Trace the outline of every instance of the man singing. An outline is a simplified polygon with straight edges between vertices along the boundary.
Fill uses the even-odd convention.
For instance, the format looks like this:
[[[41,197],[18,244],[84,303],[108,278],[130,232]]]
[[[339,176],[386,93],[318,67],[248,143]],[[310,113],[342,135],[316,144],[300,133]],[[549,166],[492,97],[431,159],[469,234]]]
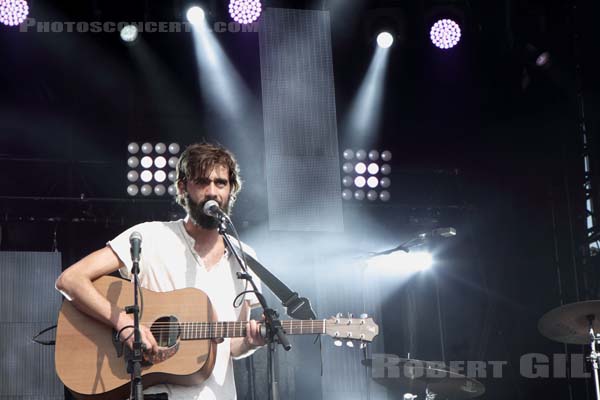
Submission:
[[[246,295],[242,307],[233,307],[234,298],[245,289],[245,282],[237,278],[236,273],[241,271],[236,259],[226,248],[223,239],[218,231],[218,220],[203,213],[203,206],[209,200],[217,201],[221,209],[229,214],[241,187],[238,165],[232,153],[225,148],[207,143],[190,145],[182,154],[177,165],[177,202],[185,209],[187,216],[183,220],[165,222],[157,221],[143,223],[132,227],[108,242],[107,246],[87,256],[64,271],[57,280],[56,287],[78,309],[121,332],[120,339],[132,349],[133,343],[132,328],[126,328],[133,325],[133,316],[113,305],[96,290],[92,283],[95,279],[118,270],[123,277],[131,279],[131,264],[129,235],[136,230],[143,237],[143,249],[140,260],[140,286],[155,291],[162,292],[191,287],[198,288],[207,294],[219,319],[223,321],[247,321],[247,335],[242,338],[226,339],[217,346],[217,356],[212,375],[198,386],[160,385],[147,389],[145,393],[168,392],[169,399],[178,400],[236,399],[236,392],[231,358],[240,358],[248,355],[265,343],[259,332],[259,326],[255,320],[249,320],[250,308],[258,304],[255,295]],[[156,354],[158,350],[157,342],[147,326],[141,325],[141,339],[148,355]],[[244,251],[253,256],[255,251],[244,245]]]

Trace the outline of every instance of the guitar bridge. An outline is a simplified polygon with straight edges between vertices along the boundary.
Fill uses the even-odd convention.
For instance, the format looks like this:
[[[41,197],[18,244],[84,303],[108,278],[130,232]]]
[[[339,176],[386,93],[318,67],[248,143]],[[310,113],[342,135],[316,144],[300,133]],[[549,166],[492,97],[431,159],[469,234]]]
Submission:
[[[124,360],[128,363],[133,357],[133,351],[116,337],[116,332],[113,328],[112,341],[113,345],[118,358],[124,357]],[[153,365],[154,364],[145,358],[144,358],[141,364],[143,368],[144,367]]]

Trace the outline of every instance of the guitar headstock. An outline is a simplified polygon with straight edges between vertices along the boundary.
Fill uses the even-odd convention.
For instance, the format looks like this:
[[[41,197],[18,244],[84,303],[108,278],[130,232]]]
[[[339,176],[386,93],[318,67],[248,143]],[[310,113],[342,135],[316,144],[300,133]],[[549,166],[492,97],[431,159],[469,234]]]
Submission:
[[[326,321],[325,333],[335,339],[342,340],[355,340],[365,342],[371,342],[378,333],[379,329],[377,324],[374,323],[373,319],[364,314],[359,317],[361,318],[352,318],[352,314],[345,318],[340,314],[328,318]]]

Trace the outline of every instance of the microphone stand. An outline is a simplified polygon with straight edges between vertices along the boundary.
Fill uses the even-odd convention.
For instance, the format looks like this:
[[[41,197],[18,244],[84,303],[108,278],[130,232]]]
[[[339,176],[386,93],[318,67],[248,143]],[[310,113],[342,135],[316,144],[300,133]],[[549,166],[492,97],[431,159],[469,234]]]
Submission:
[[[139,285],[138,281],[139,267],[139,257],[133,257],[133,253],[132,256],[133,262],[132,271],[134,278],[134,305],[125,307],[126,313],[133,314],[134,322],[134,333],[133,352],[132,357],[127,360],[128,365],[127,370],[131,375],[131,394],[130,398],[133,400],[143,400],[143,387],[141,373],[141,364],[143,360],[141,334],[140,335],[139,314],[140,310],[138,300]]]
[[[456,229],[452,227],[446,227],[442,228],[438,228],[428,232],[421,233],[410,239],[391,249],[373,253],[370,253],[370,256],[374,256],[385,255],[390,254],[397,251],[403,251],[409,253],[411,248],[425,244],[429,240],[436,238],[447,238],[451,237],[456,236]]]
[[[236,258],[243,272],[237,274],[239,279],[244,279],[250,283],[263,310],[264,319],[264,324],[266,327],[266,337],[268,344],[268,368],[269,392],[268,400],[279,400],[279,395],[275,373],[274,365],[275,347],[275,342],[280,343],[284,350],[289,351],[292,347],[282,326],[277,313],[274,309],[269,308],[263,295],[259,293],[256,285],[248,271],[248,269],[229,238],[226,233],[227,228],[227,224],[234,225],[227,217],[216,217],[219,221],[219,226],[218,230],[224,241],[228,249]]]
[[[420,234],[415,237],[391,249],[373,253],[370,253],[370,256],[388,255],[397,251],[403,251],[409,253],[411,248],[421,245],[425,242],[426,234]]]
[[[599,376],[598,376],[600,353],[597,352],[596,345],[598,343],[600,343],[600,337],[596,336],[593,327],[594,316],[590,314],[587,318],[589,322],[589,334],[591,342],[591,350],[590,355],[588,358],[592,363],[594,378],[594,387],[596,396],[596,400],[600,400],[600,389]]]

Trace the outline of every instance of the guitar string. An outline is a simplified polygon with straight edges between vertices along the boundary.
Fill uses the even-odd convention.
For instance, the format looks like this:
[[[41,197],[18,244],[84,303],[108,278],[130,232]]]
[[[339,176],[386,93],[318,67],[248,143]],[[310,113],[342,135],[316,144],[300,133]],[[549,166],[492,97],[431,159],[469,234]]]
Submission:
[[[159,335],[169,331],[174,327],[179,327],[183,332],[183,336],[190,334],[212,337],[218,337],[219,332],[228,336],[235,336],[237,334],[241,336],[245,336],[246,322],[233,322],[227,321],[205,322],[190,322],[184,321],[182,322],[157,322],[152,325],[151,331]],[[287,320],[282,322],[283,327],[291,331],[298,330],[302,333],[312,334],[317,333],[325,333],[325,329],[327,320],[311,320],[303,321]],[[340,325],[343,326],[351,326],[349,325]]]
[[[210,329],[214,328],[219,329],[238,329],[245,328],[247,322],[193,322],[184,321],[180,322],[156,322],[151,324],[151,327],[162,328],[168,328],[182,326],[185,328],[197,328]],[[323,320],[318,320],[312,321],[308,322],[292,321],[282,321],[282,326],[292,328],[302,329],[306,328],[307,329],[317,327],[322,330]],[[149,322],[141,322],[147,325]]]

